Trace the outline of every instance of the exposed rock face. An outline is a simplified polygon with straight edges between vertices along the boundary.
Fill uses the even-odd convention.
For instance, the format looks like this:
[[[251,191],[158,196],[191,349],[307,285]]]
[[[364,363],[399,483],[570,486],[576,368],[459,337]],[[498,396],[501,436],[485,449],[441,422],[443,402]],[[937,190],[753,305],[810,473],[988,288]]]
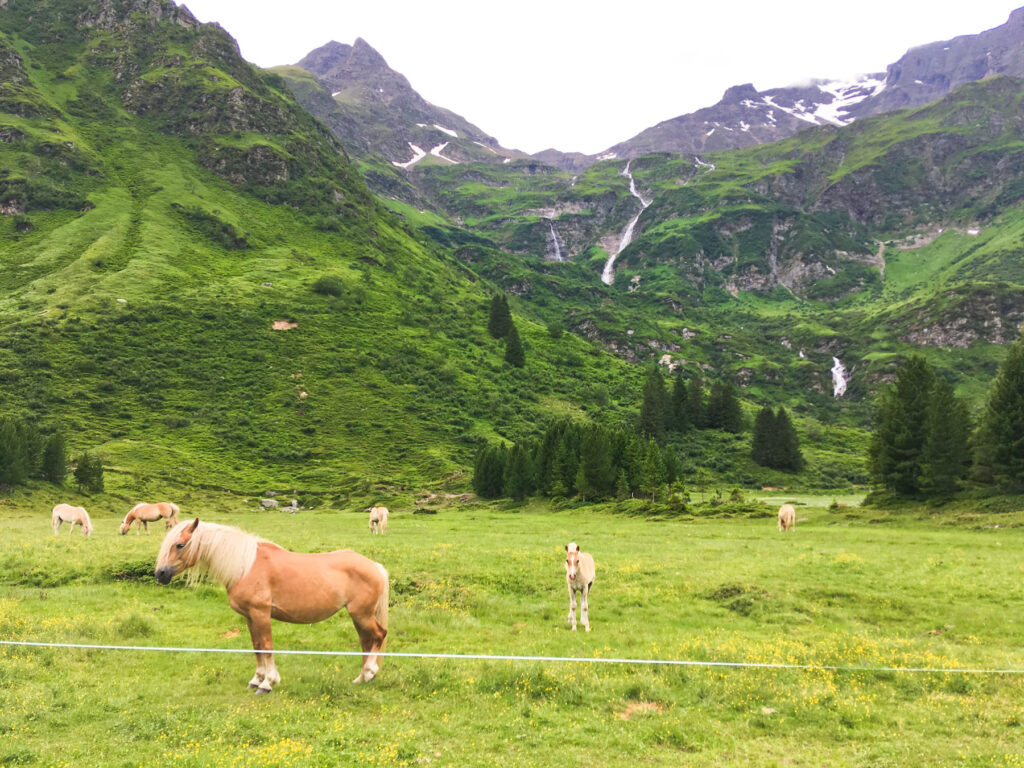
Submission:
[[[922,346],[967,348],[979,340],[994,344],[1009,344],[1018,338],[1024,318],[1024,296],[1019,292],[985,288],[981,289],[960,288],[945,295],[949,302],[937,315],[929,314],[910,323],[910,330],[902,337],[904,341]]]
[[[359,155],[382,153],[391,163],[414,166],[416,158],[430,154],[445,162],[456,163],[469,161],[500,162],[523,154],[500,147],[497,140],[455,113],[429,103],[418,94],[403,75],[390,68],[383,57],[361,37],[352,45],[332,41],[309,53],[297,65],[314,75],[324,91],[320,93],[293,86],[293,90],[300,103],[327,124],[346,148]],[[417,155],[411,145],[421,148],[422,155]]]

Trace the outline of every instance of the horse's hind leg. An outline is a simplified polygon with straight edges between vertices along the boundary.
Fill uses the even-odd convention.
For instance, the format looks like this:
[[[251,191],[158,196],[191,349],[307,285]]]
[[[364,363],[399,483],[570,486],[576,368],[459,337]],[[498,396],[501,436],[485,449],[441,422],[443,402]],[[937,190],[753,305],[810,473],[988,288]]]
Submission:
[[[388,630],[378,622],[374,615],[374,606],[371,601],[366,604],[357,606],[350,603],[348,609],[359,636],[361,646],[363,653],[363,664],[359,675],[354,679],[353,683],[367,682],[375,677],[380,668],[377,662],[377,655],[383,646]]]

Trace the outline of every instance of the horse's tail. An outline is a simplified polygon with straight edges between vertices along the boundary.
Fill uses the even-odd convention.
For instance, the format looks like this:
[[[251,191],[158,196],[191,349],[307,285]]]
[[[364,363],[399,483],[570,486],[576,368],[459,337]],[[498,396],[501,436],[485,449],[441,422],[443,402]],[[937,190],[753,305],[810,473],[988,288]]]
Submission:
[[[178,514],[180,511],[179,506],[172,502],[168,502],[170,508],[172,512],[171,516],[176,524],[178,520]]]
[[[382,583],[374,609],[374,617],[383,629],[387,630],[388,626],[389,610],[389,574],[382,564],[376,563],[378,570],[379,568]],[[382,652],[386,644],[386,635],[380,649]]]

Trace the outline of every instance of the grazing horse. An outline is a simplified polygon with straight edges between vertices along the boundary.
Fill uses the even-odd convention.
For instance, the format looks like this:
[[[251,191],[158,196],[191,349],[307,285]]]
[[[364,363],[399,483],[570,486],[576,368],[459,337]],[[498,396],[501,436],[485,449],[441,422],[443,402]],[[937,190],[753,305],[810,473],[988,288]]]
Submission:
[[[565,563],[566,573],[566,579],[569,595],[569,609],[568,620],[571,624],[572,631],[576,631],[575,600],[575,592],[580,592],[581,619],[586,631],[591,631],[588,616],[588,601],[589,593],[595,578],[596,570],[593,557],[588,553],[581,552],[577,544],[573,542],[565,546],[567,555]]]
[[[369,529],[371,534],[376,533],[383,535],[386,531],[389,512],[387,508],[383,506],[374,506],[369,509]]]
[[[782,504],[778,512],[778,523],[779,531],[783,532],[791,530],[795,527],[795,509],[792,504]]]
[[[54,535],[58,535],[58,529],[63,522],[68,522],[70,525],[69,536],[72,532],[76,523],[80,524],[83,536],[90,536],[92,532],[92,526],[91,521],[87,512],[83,507],[77,507],[64,503],[60,503],[53,508],[51,522]]]
[[[138,504],[127,513],[120,527],[121,535],[127,534],[133,524],[137,523],[137,533],[141,533],[144,528],[148,536],[148,522],[154,522],[164,518],[166,531],[179,523],[178,517],[179,507],[175,504],[169,502],[147,503]]]
[[[377,653],[382,652],[387,634],[389,585],[387,572],[383,566],[351,550],[309,554],[292,552],[234,527],[196,520],[177,524],[165,535],[156,564],[155,575],[160,584],[167,584],[175,574],[196,566],[190,577],[194,582],[206,571],[226,588],[230,607],[245,618],[256,654],[257,669],[249,684],[259,694],[268,693],[281,679],[274,662],[271,619],[305,624],[323,621],[346,607],[358,632],[363,654],[362,668],[354,683],[370,681],[378,672]]]

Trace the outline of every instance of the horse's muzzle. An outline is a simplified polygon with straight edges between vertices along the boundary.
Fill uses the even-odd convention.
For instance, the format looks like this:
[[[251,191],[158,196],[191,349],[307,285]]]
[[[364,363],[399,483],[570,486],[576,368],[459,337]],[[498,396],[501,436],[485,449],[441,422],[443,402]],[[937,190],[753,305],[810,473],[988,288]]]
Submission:
[[[175,571],[174,566],[164,566],[155,570],[155,578],[162,584],[168,584],[174,575]]]

